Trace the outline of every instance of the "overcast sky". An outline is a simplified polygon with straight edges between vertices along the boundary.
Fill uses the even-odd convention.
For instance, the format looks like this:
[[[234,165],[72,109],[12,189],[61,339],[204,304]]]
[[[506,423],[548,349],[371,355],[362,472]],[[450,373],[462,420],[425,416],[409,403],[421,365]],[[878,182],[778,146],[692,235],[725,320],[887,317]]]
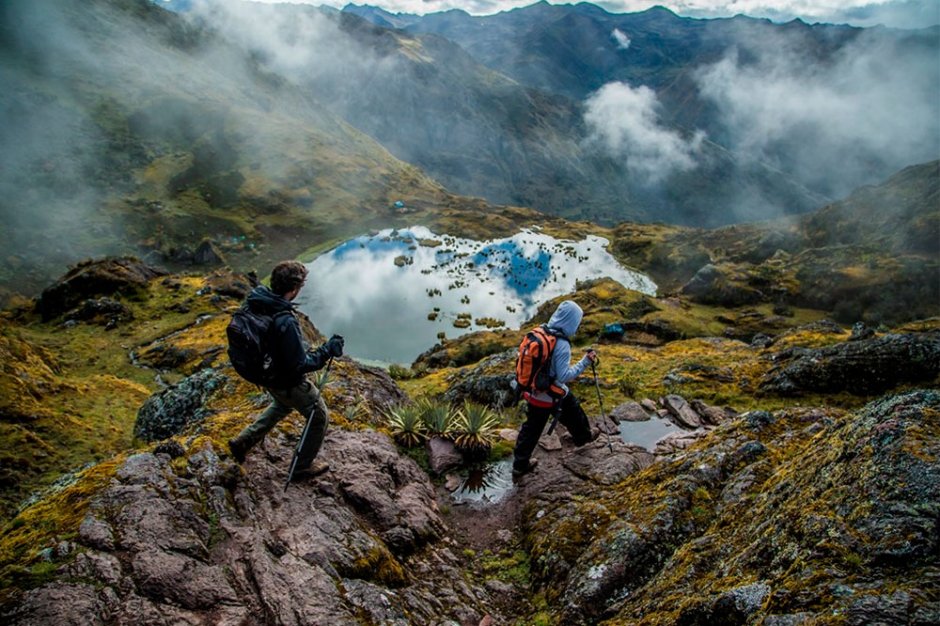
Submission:
[[[620,13],[641,11],[655,5],[662,5],[683,16],[696,17],[724,17],[740,14],[769,18],[775,21],[788,21],[797,17],[809,22],[849,23],[858,26],[873,26],[879,24],[901,28],[915,28],[940,24],[940,0],[658,0],[599,0],[594,3],[612,12]],[[475,15],[489,14],[531,4],[535,0],[357,0],[355,4],[370,4],[381,7],[391,12],[414,13],[421,14],[459,8]],[[320,5],[324,4],[341,8],[347,0],[286,0]],[[262,0],[267,2],[286,1],[282,0]]]

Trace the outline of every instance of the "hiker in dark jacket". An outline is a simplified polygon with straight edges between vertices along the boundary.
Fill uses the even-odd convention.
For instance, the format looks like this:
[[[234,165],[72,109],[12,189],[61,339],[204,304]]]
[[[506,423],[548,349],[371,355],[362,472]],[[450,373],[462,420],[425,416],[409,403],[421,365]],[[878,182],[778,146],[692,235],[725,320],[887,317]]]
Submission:
[[[514,451],[513,476],[518,477],[531,471],[537,466],[537,460],[531,457],[548,419],[557,411],[559,421],[565,426],[577,446],[584,445],[593,439],[588,419],[576,397],[571,393],[566,384],[575,379],[597,358],[596,351],[590,350],[574,365],[570,364],[571,355],[570,340],[579,327],[583,314],[581,309],[574,301],[564,301],[558,307],[546,325],[546,329],[557,338],[549,367],[549,376],[554,388],[564,395],[560,398],[554,397],[545,391],[527,392],[523,395],[527,403],[527,418],[520,428]]]
[[[324,440],[328,421],[328,411],[318,389],[306,379],[306,373],[323,368],[331,358],[343,355],[344,339],[336,334],[315,350],[307,350],[297,319],[293,313],[293,302],[303,286],[307,275],[307,268],[297,261],[284,261],[275,266],[271,275],[271,287],[258,286],[247,297],[247,305],[252,311],[274,317],[273,340],[273,351],[276,382],[266,388],[273,400],[266,410],[237,436],[229,441],[229,448],[236,461],[243,462],[248,451],[255,445],[281,420],[295,410],[311,421],[309,434],[298,454],[293,480],[299,480],[320,474],[328,470],[330,466],[322,461],[312,464]]]

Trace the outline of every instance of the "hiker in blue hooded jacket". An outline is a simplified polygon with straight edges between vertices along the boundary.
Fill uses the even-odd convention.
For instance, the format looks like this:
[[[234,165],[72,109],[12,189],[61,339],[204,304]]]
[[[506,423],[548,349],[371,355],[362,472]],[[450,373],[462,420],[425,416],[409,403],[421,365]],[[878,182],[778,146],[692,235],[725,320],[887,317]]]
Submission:
[[[310,430],[302,448],[298,451],[293,480],[300,480],[321,474],[329,469],[328,464],[322,462],[313,463],[324,440],[328,421],[327,407],[316,386],[306,379],[306,373],[323,368],[331,358],[343,355],[344,339],[336,334],[316,349],[307,350],[298,321],[294,315],[292,301],[297,297],[307,277],[307,267],[296,261],[283,261],[272,270],[269,288],[263,285],[256,287],[246,299],[247,306],[254,311],[274,318],[272,348],[276,378],[275,382],[265,388],[274,399],[266,410],[237,436],[229,441],[229,448],[236,461],[243,462],[248,451],[263,439],[273,427],[295,409],[311,421]]]
[[[586,368],[597,359],[596,351],[590,350],[579,361],[572,365],[570,339],[578,329],[583,316],[582,310],[574,301],[564,301],[558,307],[545,326],[547,330],[557,338],[550,358],[549,377],[558,393],[554,396],[546,391],[525,392],[524,397],[527,403],[527,417],[520,429],[514,451],[513,475],[517,477],[532,471],[537,466],[537,460],[531,457],[547,422],[554,412],[558,411],[558,419],[566,428],[577,446],[584,445],[593,439],[589,421],[578,400],[568,389],[567,384],[581,375]],[[564,394],[559,399],[558,394]]]

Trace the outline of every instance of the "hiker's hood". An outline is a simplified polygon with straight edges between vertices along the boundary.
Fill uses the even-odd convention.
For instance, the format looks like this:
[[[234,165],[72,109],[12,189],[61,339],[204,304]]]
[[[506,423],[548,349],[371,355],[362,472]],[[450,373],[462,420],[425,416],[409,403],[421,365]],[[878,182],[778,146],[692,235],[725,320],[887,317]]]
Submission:
[[[254,311],[270,315],[274,314],[278,312],[291,309],[293,305],[284,297],[275,293],[268,286],[260,285],[252,290],[247,299],[248,306]]]
[[[582,319],[583,313],[579,305],[572,301],[565,301],[561,303],[553,314],[547,325],[552,328],[561,331],[568,337],[572,337],[577,330]]]

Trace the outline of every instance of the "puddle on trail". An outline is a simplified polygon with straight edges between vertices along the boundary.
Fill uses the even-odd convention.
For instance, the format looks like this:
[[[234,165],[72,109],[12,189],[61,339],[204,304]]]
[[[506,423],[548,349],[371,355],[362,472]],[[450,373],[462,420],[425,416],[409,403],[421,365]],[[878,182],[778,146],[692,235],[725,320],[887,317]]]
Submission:
[[[450,495],[454,504],[488,505],[500,503],[513,488],[512,473],[512,458],[467,469],[460,487]],[[619,434],[624,442],[637,444],[651,451],[655,448],[656,443],[665,436],[680,430],[671,421],[658,417],[652,417],[648,420],[635,422],[622,421],[619,426]],[[611,431],[611,437],[616,434]],[[601,437],[606,437],[602,432]]]
[[[657,417],[652,417],[647,421],[620,421],[619,430],[622,440],[627,443],[633,443],[652,451],[659,440],[668,435],[679,431],[678,427],[669,420]]]
[[[437,343],[440,332],[450,338],[489,327],[517,328],[534,314],[541,303],[574,290],[576,281],[608,276],[631,289],[654,295],[657,286],[646,276],[622,267],[606,250],[607,240],[593,235],[581,241],[560,240],[528,229],[506,239],[478,241],[435,234],[424,226],[398,230],[387,230],[347,241],[308,264],[310,276],[296,303],[325,335],[340,334],[346,338],[346,352],[353,357],[382,364],[396,363],[409,364],[422,352]]]
[[[512,476],[512,459],[509,459],[476,467],[470,468],[460,487],[450,495],[454,504],[495,504],[501,501],[513,487]]]

